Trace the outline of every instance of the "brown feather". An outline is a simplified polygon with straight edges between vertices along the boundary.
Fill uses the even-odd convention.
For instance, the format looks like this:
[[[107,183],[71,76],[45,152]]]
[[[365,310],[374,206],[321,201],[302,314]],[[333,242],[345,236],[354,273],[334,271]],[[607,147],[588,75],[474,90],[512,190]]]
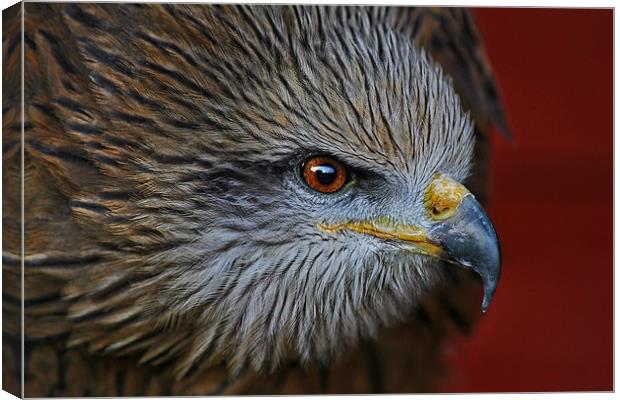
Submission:
[[[3,356],[5,389],[18,394],[20,361],[15,346],[20,334],[20,275],[21,200],[26,212],[24,239],[25,280],[26,396],[65,396],[257,394],[411,392],[432,390],[441,368],[440,348],[454,327],[466,331],[476,316],[476,302],[454,302],[453,298],[470,298],[479,288],[469,273],[459,273],[454,282],[434,291],[420,310],[413,313],[407,322],[382,332],[379,342],[366,342],[329,367],[291,365],[265,377],[244,370],[232,377],[220,364],[219,354],[208,355],[216,366],[204,369],[194,367],[204,361],[200,352],[187,351],[190,342],[205,346],[210,342],[183,334],[191,325],[187,317],[178,318],[148,296],[165,286],[172,273],[155,274],[153,266],[166,270],[165,262],[157,263],[164,242],[179,237],[176,226],[145,200],[137,207],[138,193],[166,193],[172,201],[181,201],[185,194],[178,175],[167,169],[184,156],[175,151],[181,142],[196,143],[187,127],[206,93],[221,91],[216,79],[206,80],[197,70],[200,64],[180,48],[197,47],[206,54],[216,55],[236,40],[219,21],[219,13],[238,13],[237,22],[246,24],[241,11],[228,7],[192,6],[198,18],[190,18],[186,6],[138,5],[120,7],[85,4],[71,8],[60,4],[26,3],[25,42],[20,41],[19,9],[13,7],[3,12],[3,131],[4,295],[12,300],[3,302],[4,318],[3,346]],[[400,8],[391,15],[385,9],[375,8],[377,18],[410,35],[416,44],[427,49],[453,79],[455,88],[475,119],[478,139],[470,187],[479,198],[486,199],[488,175],[488,134],[491,124],[508,136],[508,129],[488,59],[470,13],[462,9]],[[25,60],[24,165],[25,194],[21,199],[21,122],[20,91],[21,45]],[[150,26],[150,32],[130,43],[119,43],[118,28],[142,24]],[[275,119],[283,126],[294,126],[291,118],[284,114]],[[204,25],[219,42],[204,38]],[[216,126],[227,123],[224,118],[206,123]],[[180,82],[187,87],[184,93],[175,89]],[[152,180],[150,172],[158,171],[160,180]],[[222,142],[222,148],[231,149],[235,143]],[[147,157],[157,149],[159,160]],[[382,144],[392,152],[398,151],[389,143]],[[136,121],[148,129],[135,130]],[[158,79],[141,79],[150,74]],[[275,27],[268,35],[277,36]],[[178,128],[172,136],[170,126]]]

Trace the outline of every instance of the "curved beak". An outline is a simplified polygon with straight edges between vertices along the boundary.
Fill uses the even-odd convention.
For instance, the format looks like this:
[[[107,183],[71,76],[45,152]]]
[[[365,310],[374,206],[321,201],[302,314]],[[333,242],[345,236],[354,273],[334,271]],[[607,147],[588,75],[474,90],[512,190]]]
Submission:
[[[446,219],[433,225],[428,231],[428,238],[431,242],[436,244],[443,250],[441,258],[459,265],[465,268],[472,269],[481,277],[484,288],[482,307],[483,313],[487,310],[497,287],[501,271],[501,258],[498,238],[491,222],[481,206],[471,194],[467,194],[463,199],[459,207],[453,215]]]
[[[431,256],[475,271],[482,279],[484,290],[482,305],[483,313],[487,310],[497,287],[501,271],[501,258],[498,238],[491,222],[482,207],[471,193],[461,184],[442,174],[437,174],[425,192],[424,202],[431,225],[427,228],[402,224],[388,217],[382,217],[369,221],[354,221],[331,225],[319,224],[319,229],[331,233],[347,230],[370,235],[383,239],[403,243],[408,251]]]

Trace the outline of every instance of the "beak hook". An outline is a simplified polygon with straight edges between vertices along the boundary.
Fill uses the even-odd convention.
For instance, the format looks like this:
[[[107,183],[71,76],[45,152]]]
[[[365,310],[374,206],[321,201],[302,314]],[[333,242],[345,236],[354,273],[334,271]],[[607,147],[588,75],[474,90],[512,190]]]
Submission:
[[[429,239],[443,248],[445,258],[465,268],[474,270],[482,279],[484,290],[482,305],[482,311],[486,313],[497,287],[501,273],[501,256],[498,237],[493,226],[484,210],[469,192],[462,200],[460,205],[452,217],[435,224],[429,231]]]

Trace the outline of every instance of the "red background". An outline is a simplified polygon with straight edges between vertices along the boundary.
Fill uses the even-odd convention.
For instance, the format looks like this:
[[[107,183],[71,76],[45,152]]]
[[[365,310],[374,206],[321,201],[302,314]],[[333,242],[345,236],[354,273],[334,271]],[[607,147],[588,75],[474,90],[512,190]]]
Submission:
[[[494,134],[493,175],[493,197],[489,209],[502,243],[504,267],[499,289],[489,311],[481,320],[473,334],[450,348],[447,355],[455,370],[444,382],[442,392],[612,390],[612,295],[613,291],[612,212],[613,71],[612,66],[613,15],[611,10],[531,9],[480,9],[475,14],[500,86],[514,138],[511,143]]]

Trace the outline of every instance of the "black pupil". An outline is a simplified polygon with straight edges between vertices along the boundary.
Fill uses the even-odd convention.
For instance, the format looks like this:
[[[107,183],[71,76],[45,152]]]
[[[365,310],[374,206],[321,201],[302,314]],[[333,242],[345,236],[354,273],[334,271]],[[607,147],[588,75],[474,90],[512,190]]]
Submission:
[[[336,179],[337,175],[337,171],[332,165],[328,164],[323,164],[321,165],[314,166],[310,168],[316,175],[317,180],[324,185],[329,185],[333,183]]]

